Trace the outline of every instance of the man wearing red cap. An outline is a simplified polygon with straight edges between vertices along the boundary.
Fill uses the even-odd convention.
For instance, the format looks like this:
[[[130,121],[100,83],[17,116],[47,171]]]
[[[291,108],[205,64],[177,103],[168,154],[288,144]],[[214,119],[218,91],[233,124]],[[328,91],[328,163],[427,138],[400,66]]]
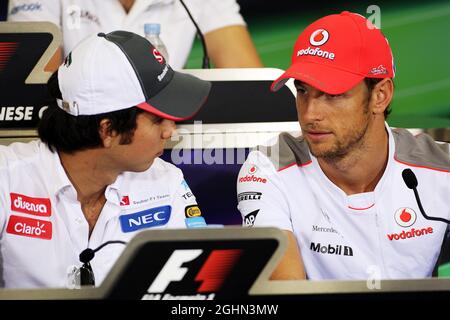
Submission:
[[[297,110],[303,135],[297,138],[282,132],[276,144],[269,147],[259,147],[250,153],[240,172],[237,185],[238,194],[254,193],[255,197],[240,197],[239,207],[246,226],[275,226],[285,230],[288,236],[288,246],[285,256],[272,275],[272,279],[366,279],[373,276],[386,279],[417,278],[431,276],[437,261],[447,225],[439,221],[425,219],[413,193],[401,178],[405,169],[411,169],[417,176],[423,207],[432,215],[448,220],[450,216],[448,197],[450,193],[450,161],[448,145],[435,143],[428,135],[413,136],[405,129],[392,130],[385,122],[394,92],[393,80],[395,73],[392,54],[388,41],[379,30],[363,17],[355,13],[343,12],[324,17],[309,25],[299,37],[294,48],[291,67],[272,85],[272,90],[278,90],[289,78],[294,78],[297,91]]]

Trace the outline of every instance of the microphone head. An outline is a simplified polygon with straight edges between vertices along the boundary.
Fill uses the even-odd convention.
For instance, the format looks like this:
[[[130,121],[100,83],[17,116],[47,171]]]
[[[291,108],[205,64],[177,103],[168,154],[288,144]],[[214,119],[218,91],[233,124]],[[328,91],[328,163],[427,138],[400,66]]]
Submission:
[[[418,183],[417,179],[414,173],[411,169],[408,168],[403,170],[402,175],[404,181],[406,185],[409,189],[414,189],[417,187]]]
[[[91,261],[94,258],[95,254],[94,250],[87,248],[80,253],[79,258],[82,263],[87,263]]]

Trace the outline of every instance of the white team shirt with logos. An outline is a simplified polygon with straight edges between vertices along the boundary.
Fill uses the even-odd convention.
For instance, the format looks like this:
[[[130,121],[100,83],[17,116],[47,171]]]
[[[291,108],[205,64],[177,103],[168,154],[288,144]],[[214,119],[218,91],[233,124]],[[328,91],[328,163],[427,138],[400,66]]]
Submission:
[[[76,44],[91,34],[102,32],[106,33],[118,30],[131,31],[144,37],[144,23],[161,23],[160,37],[166,46],[169,54],[169,64],[175,69],[182,69],[187,61],[195,36],[196,30],[187,13],[178,0],[136,0],[128,15],[118,0],[9,0],[9,6],[8,21],[50,21],[61,28],[64,41],[64,55],[68,54]],[[210,32],[223,27],[235,25],[246,25],[239,11],[239,6],[235,0],[185,0],[186,4],[203,34]]]
[[[0,146],[0,251],[0,286],[15,288],[52,287],[70,287],[72,279],[69,273],[76,267],[80,267],[79,254],[86,248],[94,249],[109,240],[121,240],[127,242],[141,230],[168,228],[200,227],[205,225],[197,206],[195,197],[184,180],[181,170],[157,157],[148,171],[138,173],[124,172],[105,190],[106,202],[90,236],[88,223],[84,216],[74,188],[64,171],[57,153],[52,153],[42,142],[34,141],[29,143],[14,143],[8,147]],[[121,244],[110,244],[97,252],[91,263],[96,280],[96,286],[100,284],[125,247]]]
[[[418,189],[424,209],[428,215],[450,219],[450,171],[410,165],[400,162],[395,153],[395,143],[391,130],[387,127],[389,134],[389,158],[385,172],[373,192],[362,193],[348,196],[327,178],[321,169],[316,158],[307,151],[306,161],[301,162],[297,160],[276,169],[273,163],[263,152],[255,150],[250,153],[240,172],[237,183],[238,207],[242,215],[244,226],[273,226],[294,232],[303,260],[308,278],[317,280],[326,279],[365,279],[372,278],[390,279],[430,277],[438,257],[446,228],[446,223],[426,220],[421,214],[412,190],[408,189],[402,178],[402,169],[411,168],[418,178]],[[292,142],[297,138],[290,137]]]

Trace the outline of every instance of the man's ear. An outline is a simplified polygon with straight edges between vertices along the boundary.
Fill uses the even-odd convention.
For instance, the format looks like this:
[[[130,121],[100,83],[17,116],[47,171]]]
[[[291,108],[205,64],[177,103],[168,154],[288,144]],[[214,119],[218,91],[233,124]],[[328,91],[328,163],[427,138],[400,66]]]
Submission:
[[[372,92],[372,98],[371,96],[372,104],[372,112],[375,114],[384,114],[384,112],[391,102],[393,97],[394,89],[394,85],[392,79],[386,78],[376,84]]]
[[[104,147],[107,148],[111,147],[113,144],[113,142],[118,135],[115,131],[111,129],[111,121],[108,119],[102,119],[100,122],[98,130],[101,139]]]

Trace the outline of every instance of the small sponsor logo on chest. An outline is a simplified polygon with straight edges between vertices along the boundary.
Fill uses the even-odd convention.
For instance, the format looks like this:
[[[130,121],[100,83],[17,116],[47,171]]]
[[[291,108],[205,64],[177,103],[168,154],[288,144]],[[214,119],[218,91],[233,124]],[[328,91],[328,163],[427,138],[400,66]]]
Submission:
[[[119,217],[121,228],[124,233],[133,232],[138,230],[143,229],[161,226],[167,224],[170,218],[171,212],[171,206],[161,206],[129,214],[123,215]]]
[[[49,198],[37,198],[15,193],[10,193],[11,205],[11,210],[28,214],[47,217],[51,216],[51,203]]]
[[[170,194],[166,194],[150,195],[146,194],[144,195],[122,195],[121,198],[120,202],[120,206],[126,207],[129,206],[131,207],[144,205],[155,202],[167,200],[170,198]]]
[[[11,215],[9,219],[8,224],[6,229],[6,233],[29,237],[50,240],[52,237],[52,222],[48,221],[41,220],[24,217],[21,216]]]
[[[320,244],[322,243],[317,243],[311,242],[310,249],[312,251],[314,251],[323,254],[330,254],[348,256],[353,256],[353,250],[350,246],[338,245],[330,245],[332,244],[324,245]]]
[[[323,227],[315,225],[312,226],[312,231],[315,232],[333,233],[339,234],[338,233],[338,231],[332,227]]]
[[[394,214],[394,220],[398,226],[405,228],[410,228],[398,233],[393,233],[387,234],[387,238],[391,241],[398,241],[425,236],[433,233],[433,228],[428,226],[429,227],[413,227],[417,221],[417,215],[415,211],[411,208],[405,207],[400,207]]]

